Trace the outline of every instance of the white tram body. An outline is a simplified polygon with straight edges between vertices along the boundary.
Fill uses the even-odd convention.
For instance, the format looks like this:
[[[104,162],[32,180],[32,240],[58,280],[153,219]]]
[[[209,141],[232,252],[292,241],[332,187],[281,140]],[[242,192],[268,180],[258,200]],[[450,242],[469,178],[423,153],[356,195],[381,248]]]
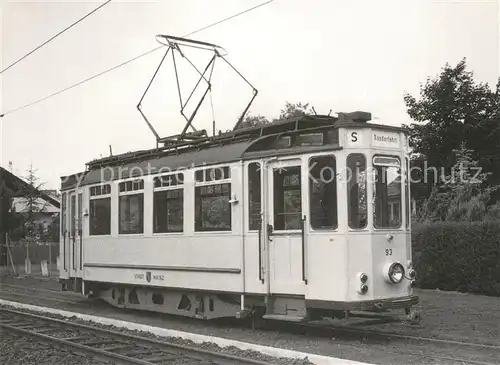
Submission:
[[[356,112],[343,114],[338,117],[306,116],[263,126],[243,129],[172,147],[113,156],[89,163],[85,172],[62,178],[61,270],[60,280],[65,290],[73,290],[99,297],[118,307],[134,308],[204,318],[235,316],[240,317],[256,313],[266,318],[296,320],[323,317],[342,317],[354,311],[409,310],[418,300],[413,291],[415,273],[412,267],[409,209],[407,138],[403,129],[369,123],[370,113]]]

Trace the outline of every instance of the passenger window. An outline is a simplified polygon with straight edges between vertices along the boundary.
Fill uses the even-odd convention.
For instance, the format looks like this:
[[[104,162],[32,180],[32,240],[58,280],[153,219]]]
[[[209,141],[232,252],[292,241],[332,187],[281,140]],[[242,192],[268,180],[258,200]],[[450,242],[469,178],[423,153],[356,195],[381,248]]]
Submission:
[[[375,156],[373,159],[374,175],[374,228],[399,228],[401,225],[401,220],[402,214],[401,210],[402,194],[401,167],[399,158],[395,157],[381,156]]]
[[[154,218],[153,233],[183,232],[183,188],[178,186],[183,184],[183,174],[179,173],[179,174],[160,176],[155,178],[154,205]]]
[[[231,194],[231,183],[224,183],[222,184],[216,184],[200,186],[195,186],[195,231],[231,231],[231,207],[229,202]]]
[[[347,158],[347,183],[348,219],[349,227],[355,229],[361,229],[367,227],[367,194],[366,190],[367,186],[366,165],[366,157],[362,154],[350,154]]]
[[[76,195],[71,195],[70,200],[70,230],[72,237],[74,237],[76,232]]]
[[[274,229],[279,230],[297,230],[301,228],[301,218],[302,214],[301,209],[301,170],[300,166],[296,166],[292,167],[274,169]]]
[[[111,232],[111,185],[107,184],[108,185],[96,186],[90,188],[89,215],[89,235],[93,236],[96,235],[109,235]]]
[[[195,231],[229,231],[232,229],[231,220],[231,207],[229,202],[231,194],[231,182],[213,184],[216,181],[231,179],[230,170],[229,166],[222,166],[195,171]]]
[[[77,216],[78,222],[78,231],[79,235],[82,235],[82,219],[83,213],[82,215],[83,210],[82,207],[83,195],[84,194],[80,193],[78,195],[78,218]]]
[[[249,201],[249,230],[258,230],[261,223],[261,170],[260,163],[250,163],[248,167],[248,179]]]
[[[410,176],[410,167],[408,158],[405,158],[406,169],[405,178],[405,194],[406,198],[405,202],[406,210],[405,208],[406,218],[406,228],[409,228],[411,219],[411,213],[410,215],[411,208],[410,187],[410,180],[409,182]]]
[[[195,178],[196,182],[207,182],[220,180],[229,179],[230,177],[230,170],[228,166],[223,166],[225,167],[220,167],[210,168],[202,170],[195,171]]]
[[[61,204],[61,229],[63,236],[66,232],[67,228],[67,201],[67,197],[66,193],[62,193]]]
[[[313,229],[321,229],[323,228],[336,229],[338,224],[337,213],[337,194],[336,171],[336,161],[334,156],[321,156],[310,159],[309,166],[309,193],[310,215],[310,224]]]
[[[139,190],[143,190],[144,186],[143,180],[138,180],[134,181],[129,181],[120,183],[119,210],[119,234],[142,234],[144,231],[144,199],[143,192],[137,193],[135,192]]]

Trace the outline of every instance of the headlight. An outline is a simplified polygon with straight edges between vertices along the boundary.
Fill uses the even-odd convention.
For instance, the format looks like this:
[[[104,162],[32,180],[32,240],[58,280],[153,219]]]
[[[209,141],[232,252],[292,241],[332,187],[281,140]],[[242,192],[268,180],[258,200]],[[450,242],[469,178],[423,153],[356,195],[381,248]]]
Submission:
[[[384,275],[385,281],[391,284],[397,284],[401,282],[404,278],[405,276],[405,269],[400,263],[396,262],[394,263],[389,263],[385,265],[384,270]]]
[[[408,272],[408,277],[413,280],[414,279],[416,278],[416,271],[414,269],[410,269]]]

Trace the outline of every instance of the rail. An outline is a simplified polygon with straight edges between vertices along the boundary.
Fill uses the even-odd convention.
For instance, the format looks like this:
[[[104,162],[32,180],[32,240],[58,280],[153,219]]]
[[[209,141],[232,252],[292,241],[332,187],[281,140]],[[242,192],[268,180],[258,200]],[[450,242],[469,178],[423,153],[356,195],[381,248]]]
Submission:
[[[72,348],[75,352],[86,355],[91,354],[96,358],[107,360],[118,360],[122,363],[130,364],[157,365],[165,361],[174,362],[180,361],[188,363],[199,362],[217,365],[269,365],[268,362],[235,356],[230,354],[156,340],[97,327],[19,311],[6,308],[0,308],[0,328],[6,329],[49,342]]]

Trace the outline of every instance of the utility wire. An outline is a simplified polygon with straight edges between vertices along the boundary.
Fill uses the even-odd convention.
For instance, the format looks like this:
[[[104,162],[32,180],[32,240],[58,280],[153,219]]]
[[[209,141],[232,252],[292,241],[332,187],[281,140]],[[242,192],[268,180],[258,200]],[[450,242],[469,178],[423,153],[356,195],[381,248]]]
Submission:
[[[62,34],[79,23],[99,10],[112,1],[110,0],[107,1],[88,13],[83,17],[73,23],[55,35],[38,46],[17,60],[5,68],[0,71],[0,74],[2,74],[6,71],[14,66],[44,46]]]
[[[163,45],[154,48],[135,57],[103,71],[93,75],[70,86],[55,92],[47,96],[14,109],[8,111],[2,114],[0,114],[0,118],[13,113],[32,106],[81,85],[96,78],[101,76],[141,58],[154,52],[166,46]],[[220,24],[224,22],[235,18],[246,13],[271,3],[276,0],[269,0],[255,6],[233,15],[222,19],[216,22],[191,32],[182,37],[187,37],[205,30]]]

